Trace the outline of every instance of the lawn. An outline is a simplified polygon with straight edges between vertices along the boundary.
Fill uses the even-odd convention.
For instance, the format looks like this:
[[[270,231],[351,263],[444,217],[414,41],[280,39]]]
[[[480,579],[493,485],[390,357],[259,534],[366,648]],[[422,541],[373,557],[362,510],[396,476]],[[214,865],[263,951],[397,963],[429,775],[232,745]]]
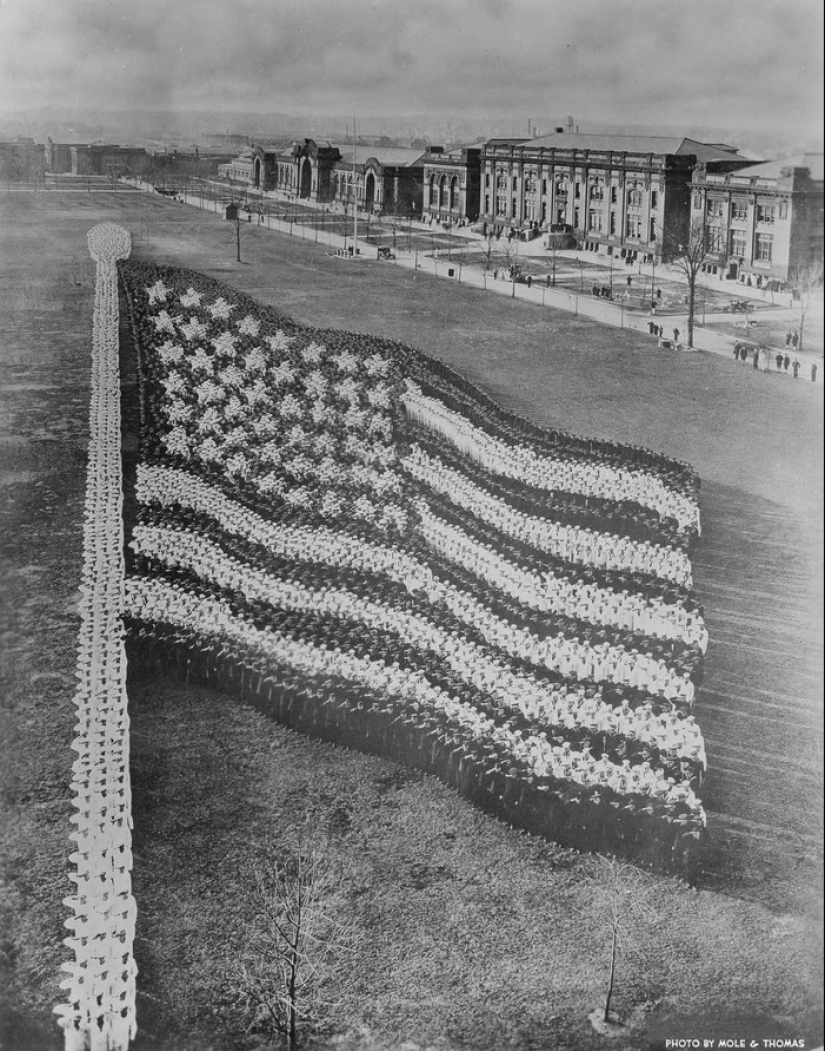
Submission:
[[[418,345],[461,369],[503,404],[541,423],[648,446],[693,462],[702,477],[703,536],[695,567],[695,586],[705,604],[711,643],[697,713],[706,735],[710,768],[705,793],[713,845],[698,895],[669,879],[653,879],[656,921],[639,934],[639,955],[623,967],[617,1001],[620,1012],[645,1004],[681,1011],[744,1014],[766,1033],[821,1042],[821,914],[817,889],[822,834],[813,814],[821,805],[821,630],[822,388],[778,379],[707,354],[669,356],[642,336],[376,263],[346,262],[311,244],[245,226],[238,265],[231,224],[172,202],[143,196],[54,193],[0,197],[0,289],[4,330],[2,448],[5,553],[2,765],[4,825],[3,1033],[10,1048],[59,1047],[50,1007],[58,1001],[67,874],[76,590],[79,578],[93,277],[84,234],[97,221],[112,219],[132,230],[136,257],[201,269],[310,324],[376,333]],[[226,977],[251,909],[245,870],[260,843],[291,840],[306,821],[327,832],[332,853],[346,865],[348,908],[364,934],[346,1010],[330,1048],[391,1047],[406,1039],[423,1048],[598,1048],[606,1046],[585,1021],[603,986],[606,949],[592,917],[591,861],[538,843],[473,810],[442,785],[377,759],[329,747],[285,731],[260,713],[207,689],[145,677],[134,668],[130,684],[138,921],[138,1046],[168,1050],[236,1047]],[[625,1045],[645,1046],[639,1031]]]

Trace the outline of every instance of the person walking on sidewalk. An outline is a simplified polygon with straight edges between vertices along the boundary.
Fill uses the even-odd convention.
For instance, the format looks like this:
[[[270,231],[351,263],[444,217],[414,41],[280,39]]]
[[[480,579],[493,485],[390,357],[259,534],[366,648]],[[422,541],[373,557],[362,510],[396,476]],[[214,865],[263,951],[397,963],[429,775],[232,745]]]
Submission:
[[[753,362],[753,369],[759,369],[760,350],[758,347],[754,349]]]
[[[795,357],[792,364],[793,378],[797,380],[800,370],[801,364],[798,358]]]

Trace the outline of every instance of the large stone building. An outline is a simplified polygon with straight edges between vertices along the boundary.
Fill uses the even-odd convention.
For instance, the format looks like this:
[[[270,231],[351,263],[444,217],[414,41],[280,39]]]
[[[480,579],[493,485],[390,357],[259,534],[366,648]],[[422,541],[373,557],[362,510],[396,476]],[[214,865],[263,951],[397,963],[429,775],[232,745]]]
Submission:
[[[481,146],[458,148],[445,152],[433,147],[424,159],[423,182],[423,217],[454,225],[476,222],[479,216],[480,202]]]
[[[481,217],[496,229],[528,238],[544,232],[568,234],[570,242],[583,249],[617,254],[626,259],[667,260],[684,240],[689,227],[691,203],[690,182],[696,164],[703,161],[712,170],[741,166],[750,162],[738,157],[735,148],[720,144],[705,144],[684,137],[571,134],[559,133],[526,140],[492,139],[484,147],[481,163]]]
[[[803,154],[794,157],[745,166],[734,171],[719,172],[704,164],[698,164],[692,180],[692,221],[704,223],[710,249],[705,269],[723,278],[734,279],[762,288],[768,282],[785,283],[796,269],[823,258],[823,154]]]
[[[317,203],[350,205],[357,199],[360,208],[370,212],[403,215],[420,214],[424,161],[423,150],[344,143],[319,142],[308,138],[287,147],[254,145],[242,150],[236,158],[219,168],[221,175],[247,187],[261,191],[278,190],[291,197]]]

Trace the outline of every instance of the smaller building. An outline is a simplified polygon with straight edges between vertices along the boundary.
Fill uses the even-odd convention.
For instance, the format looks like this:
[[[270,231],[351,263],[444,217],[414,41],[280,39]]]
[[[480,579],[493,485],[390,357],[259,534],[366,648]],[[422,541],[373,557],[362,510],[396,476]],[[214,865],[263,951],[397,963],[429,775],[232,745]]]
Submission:
[[[47,137],[46,144],[46,170],[53,174],[59,174],[70,173],[72,169],[72,153],[71,155],[72,144],[68,143],[55,143],[51,137]]]
[[[245,148],[229,162],[220,166],[219,175],[250,188],[263,191],[277,190],[290,197],[319,204],[349,206],[357,201],[359,208],[375,214],[421,215],[424,152],[417,149],[328,142],[306,138],[287,147],[272,145],[253,145]]]
[[[758,287],[784,284],[795,270],[823,257],[823,154],[803,154],[798,156],[741,167],[734,171],[719,172],[704,164],[697,165],[692,182],[692,220],[704,223],[710,249],[704,269],[724,279],[735,280]]]
[[[445,152],[432,147],[424,159],[422,218],[455,225],[463,225],[477,221],[480,213],[481,160],[482,151],[480,147],[461,147]]]
[[[8,140],[0,140],[0,179],[5,182],[21,182],[28,183],[43,182],[45,177],[46,153],[44,145],[36,143],[32,138],[18,137]]]
[[[147,171],[151,166],[151,158],[143,147],[125,146],[96,142],[87,145],[79,144],[69,146],[71,161],[70,170],[73,175],[108,175],[139,174]],[[52,144],[54,148],[55,158],[62,157],[62,147]],[[51,168],[52,171],[65,169]]]

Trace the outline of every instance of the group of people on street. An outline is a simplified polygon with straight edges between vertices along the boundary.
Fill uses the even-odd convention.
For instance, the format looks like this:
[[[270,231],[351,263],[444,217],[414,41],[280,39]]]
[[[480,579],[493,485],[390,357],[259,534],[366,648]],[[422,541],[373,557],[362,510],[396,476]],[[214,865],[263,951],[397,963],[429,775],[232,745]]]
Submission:
[[[802,363],[796,354],[792,358],[789,352],[779,350],[775,352],[770,348],[762,348],[742,343],[737,341],[733,347],[733,354],[735,359],[744,363],[750,360],[754,369],[769,372],[774,370],[778,373],[791,375],[795,379],[799,379],[802,369]],[[810,363],[809,373],[811,382],[815,383],[818,371],[818,364],[814,361]]]

